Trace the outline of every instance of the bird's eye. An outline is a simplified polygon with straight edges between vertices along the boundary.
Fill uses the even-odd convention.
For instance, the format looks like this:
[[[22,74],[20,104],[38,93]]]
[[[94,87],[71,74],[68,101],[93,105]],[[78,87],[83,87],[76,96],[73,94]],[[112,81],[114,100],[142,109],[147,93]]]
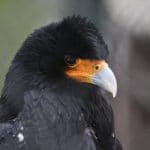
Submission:
[[[75,64],[76,62],[76,58],[73,57],[69,55],[66,55],[64,58],[64,60],[66,64],[71,66]]]
[[[98,70],[99,68],[99,66],[96,66],[95,69]]]

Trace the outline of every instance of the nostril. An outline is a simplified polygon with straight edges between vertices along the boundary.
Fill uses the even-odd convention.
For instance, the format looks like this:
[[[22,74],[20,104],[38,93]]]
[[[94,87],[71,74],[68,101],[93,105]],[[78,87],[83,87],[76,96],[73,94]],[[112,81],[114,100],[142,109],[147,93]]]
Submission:
[[[96,66],[95,69],[98,70],[99,68],[99,66]]]

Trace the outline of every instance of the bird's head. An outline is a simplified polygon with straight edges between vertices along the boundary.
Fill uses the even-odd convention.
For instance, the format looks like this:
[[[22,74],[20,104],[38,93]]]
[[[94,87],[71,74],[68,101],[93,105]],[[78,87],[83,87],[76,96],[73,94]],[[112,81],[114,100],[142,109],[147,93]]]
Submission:
[[[117,92],[117,86],[116,79],[112,71],[109,67],[108,62],[107,64],[108,51],[107,47],[102,37],[94,25],[90,22],[85,19],[78,16],[77,17],[73,16],[74,17],[66,17],[63,21],[56,23],[51,24],[45,27],[40,28],[30,35],[24,43],[17,55],[15,60],[19,60],[23,62],[25,68],[31,71],[36,70],[40,74],[42,74],[48,78],[54,79],[65,78],[73,80],[77,82],[93,84],[104,89],[109,92],[115,97]]]

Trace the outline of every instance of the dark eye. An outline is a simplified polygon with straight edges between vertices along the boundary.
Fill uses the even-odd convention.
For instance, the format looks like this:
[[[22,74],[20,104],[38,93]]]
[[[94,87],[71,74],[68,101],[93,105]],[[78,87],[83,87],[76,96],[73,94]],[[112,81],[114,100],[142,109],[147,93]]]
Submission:
[[[65,63],[69,65],[74,65],[76,61],[77,60],[73,57],[69,55],[66,55],[64,58]]]
[[[96,66],[95,69],[98,70],[99,68],[99,66]]]

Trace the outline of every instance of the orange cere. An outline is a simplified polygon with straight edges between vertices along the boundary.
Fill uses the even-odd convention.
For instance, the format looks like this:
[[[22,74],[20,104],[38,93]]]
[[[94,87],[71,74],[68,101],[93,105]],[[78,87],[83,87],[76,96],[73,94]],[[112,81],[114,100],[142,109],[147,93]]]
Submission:
[[[71,66],[69,66],[65,72],[67,76],[68,76],[81,82],[93,83],[92,82],[92,78],[95,73],[101,71],[104,67],[106,64],[107,63],[103,60],[97,60],[81,59],[77,59],[75,64]]]

